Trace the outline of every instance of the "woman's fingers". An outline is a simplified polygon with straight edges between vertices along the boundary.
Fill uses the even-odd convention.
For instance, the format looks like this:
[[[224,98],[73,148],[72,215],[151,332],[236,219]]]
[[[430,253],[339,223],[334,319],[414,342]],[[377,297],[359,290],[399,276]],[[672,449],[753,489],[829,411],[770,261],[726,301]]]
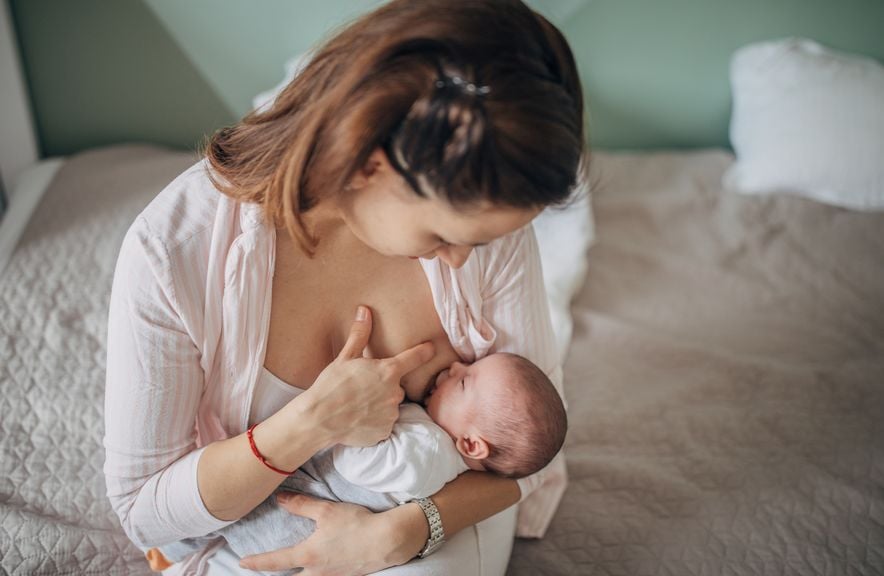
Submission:
[[[281,492],[277,494],[277,501],[280,506],[292,514],[308,518],[317,521],[329,503],[325,500],[311,497],[300,493],[290,492]]]
[[[372,319],[370,310],[367,306],[361,305],[357,309],[356,318],[353,323],[346,342],[339,355],[339,358],[348,359],[359,358],[363,356],[363,350],[367,346],[372,329]]]
[[[328,501],[294,493],[285,503],[281,503],[289,512],[313,518],[316,523],[313,533],[296,545],[288,548],[242,558],[240,566],[254,570],[280,570],[302,567],[304,576],[350,576],[372,574],[391,565],[405,562],[405,558],[396,562],[384,553],[378,554],[378,550],[389,550],[396,552],[401,543],[391,543],[386,527],[390,525],[388,513],[373,513],[365,507],[347,503]]]
[[[431,341],[427,341],[404,351],[386,360],[392,367],[393,371],[398,375],[401,376],[419,367],[433,358],[435,351],[434,345]]]
[[[301,567],[304,563],[299,559],[300,554],[301,544],[273,551],[244,557],[239,562],[240,567],[257,571],[263,570],[268,571],[282,570]]]
[[[340,353],[338,358],[351,359],[363,357],[363,352],[369,341],[372,329],[372,317],[370,309],[366,306],[360,305],[357,309],[357,313],[346,342]],[[427,341],[402,352],[396,356],[390,357],[386,361],[396,374],[401,376],[417,368],[431,359],[435,353],[434,343]]]
[[[302,567],[310,562],[302,543],[291,547],[244,557],[240,562],[241,567],[253,570],[281,570]],[[318,524],[319,519],[328,505],[327,501],[315,498],[294,492],[279,492],[276,496],[278,504],[290,513],[311,519]]]

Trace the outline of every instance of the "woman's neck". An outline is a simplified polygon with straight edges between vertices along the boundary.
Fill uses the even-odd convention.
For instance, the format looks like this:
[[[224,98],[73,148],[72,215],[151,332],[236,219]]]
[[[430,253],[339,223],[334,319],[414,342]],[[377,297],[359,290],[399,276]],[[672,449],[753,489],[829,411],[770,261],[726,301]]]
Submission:
[[[379,259],[387,258],[366,245],[353,234],[346,222],[332,202],[318,204],[300,216],[306,232],[317,240],[312,258],[305,253],[284,227],[276,228],[276,255],[275,276],[284,277],[292,273],[329,266],[345,270],[350,267]]]
[[[321,242],[326,239],[334,239],[349,231],[341,211],[334,199],[328,198],[319,201],[307,211],[300,213],[301,220],[307,233]]]

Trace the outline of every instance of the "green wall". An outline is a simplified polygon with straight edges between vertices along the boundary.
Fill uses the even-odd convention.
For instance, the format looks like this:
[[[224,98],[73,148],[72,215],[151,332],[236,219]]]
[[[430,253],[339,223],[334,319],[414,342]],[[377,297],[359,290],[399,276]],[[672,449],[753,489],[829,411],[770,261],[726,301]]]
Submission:
[[[591,114],[590,128],[594,145],[615,148],[727,146],[730,109],[729,60],[733,50],[749,42],[788,36],[805,36],[835,48],[869,54],[884,62],[884,0],[600,0],[591,2],[561,27],[577,58]]]
[[[277,84],[283,77],[285,61],[294,55],[305,51],[328,30],[384,2],[380,0],[325,0],[319,1],[255,0],[143,0],[150,8],[233,113],[239,118],[251,108],[251,100],[258,93]]]
[[[68,154],[90,147],[126,141],[150,142],[185,148],[197,146],[203,134],[232,121],[234,116],[149,9],[138,0],[14,0],[11,6],[43,156]]]
[[[68,154],[93,146],[135,140],[192,148],[207,134],[245,114],[254,95],[275,85],[282,78],[284,61],[309,47],[338,25],[384,0],[10,0],[44,155]],[[748,42],[791,35],[807,36],[834,47],[864,53],[884,61],[884,0],[529,0],[531,5],[545,14],[564,31],[575,53],[586,90],[592,145],[607,148],[640,148],[726,146],[730,105],[727,63],[733,50]]]

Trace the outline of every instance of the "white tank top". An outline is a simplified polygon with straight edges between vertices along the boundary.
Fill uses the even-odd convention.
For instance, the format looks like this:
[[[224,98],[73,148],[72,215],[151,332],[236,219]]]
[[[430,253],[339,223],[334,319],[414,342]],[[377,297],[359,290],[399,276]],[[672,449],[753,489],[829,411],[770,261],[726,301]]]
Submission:
[[[249,418],[249,426],[266,419],[278,411],[290,401],[305,390],[292,386],[279,378],[262,366],[255,388],[251,403]]]

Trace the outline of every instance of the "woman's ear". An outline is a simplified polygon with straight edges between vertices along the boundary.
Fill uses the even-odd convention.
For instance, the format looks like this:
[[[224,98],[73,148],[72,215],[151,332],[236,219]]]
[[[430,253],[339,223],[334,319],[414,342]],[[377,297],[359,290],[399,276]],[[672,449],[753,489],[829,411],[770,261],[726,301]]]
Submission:
[[[383,167],[388,170],[393,170],[392,166],[386,153],[379,145],[371,152],[365,165],[364,170],[372,172],[372,173],[380,167]]]
[[[456,441],[456,447],[458,451],[463,457],[478,460],[482,460],[488,457],[490,450],[488,443],[482,437],[477,434],[460,436]]]
[[[373,176],[383,164],[387,162],[386,157],[380,148],[376,148],[371,154],[362,167],[354,175],[348,183],[345,189],[349,191],[356,190],[360,190],[368,184],[369,178]]]

